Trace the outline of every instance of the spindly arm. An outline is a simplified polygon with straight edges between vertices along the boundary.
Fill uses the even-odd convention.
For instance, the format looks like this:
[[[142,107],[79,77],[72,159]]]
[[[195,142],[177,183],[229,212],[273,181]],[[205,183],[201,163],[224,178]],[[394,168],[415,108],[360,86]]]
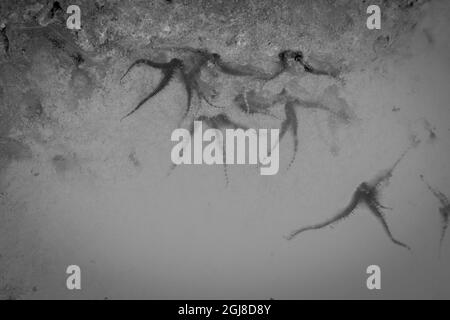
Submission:
[[[383,214],[379,209],[377,205],[371,201],[366,201],[366,203],[368,207],[374,216],[378,219],[386,233],[392,242],[409,250],[410,250],[410,247],[394,238],[390,230],[385,218]]]
[[[134,109],[124,116],[121,120],[122,120],[129,116],[135,112],[145,103],[151,98],[157,94],[167,86],[171,80],[175,72],[175,69],[171,68],[172,69],[164,69],[163,72],[163,78],[159,84],[152,92],[139,102],[139,103]]]
[[[333,217],[321,223],[316,224],[300,228],[291,232],[289,236],[286,236],[287,240],[291,240],[301,233],[310,230],[314,230],[321,229],[328,226],[336,223],[348,217],[355,209],[360,202],[360,198],[357,193],[357,191],[355,191],[349,204],[341,211]]]
[[[136,66],[142,64],[158,69],[162,69],[163,70],[171,68],[171,63],[160,63],[154,62],[148,59],[138,59],[130,65],[130,66],[121,78],[120,80],[121,82],[123,78]]]

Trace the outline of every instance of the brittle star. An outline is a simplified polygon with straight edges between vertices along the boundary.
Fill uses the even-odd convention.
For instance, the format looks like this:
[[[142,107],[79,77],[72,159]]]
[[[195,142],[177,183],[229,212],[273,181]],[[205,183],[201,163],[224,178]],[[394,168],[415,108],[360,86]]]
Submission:
[[[138,59],[132,64],[121,78],[121,80],[136,66],[140,64],[144,64],[162,71],[163,76],[160,82],[152,92],[139,102],[137,106],[123,117],[122,120],[137,111],[146,102],[164,89],[170,82],[177,71],[181,72],[181,79],[184,85],[187,95],[187,106],[181,121],[185,119],[191,108],[192,93],[195,92],[200,100],[203,100],[213,107],[220,108],[210,102],[200,88],[200,75],[203,68],[209,61],[223,73],[234,76],[250,76],[258,79],[267,80],[272,80],[288,69],[288,62],[291,58],[303,64],[303,55],[300,51],[284,50],[279,55],[279,64],[277,70],[272,74],[266,73],[250,65],[239,65],[225,62],[218,53],[211,53],[206,50],[187,47],[172,48],[168,48],[159,48],[180,51],[186,51],[192,53],[194,57],[195,63],[188,69],[186,65],[181,59],[175,58],[166,63],[160,63],[147,59]]]
[[[344,119],[347,123],[349,116],[345,112],[339,111],[337,112],[326,106],[318,102],[309,101],[305,101],[294,97],[289,94],[285,88],[276,96],[275,101],[281,101],[285,103],[284,110],[285,114],[285,118],[281,124],[279,140],[277,141],[277,145],[281,141],[287,132],[290,131],[292,134],[294,141],[294,148],[292,157],[287,167],[288,171],[292,165],[295,161],[299,143],[298,138],[298,120],[295,108],[300,107],[306,109],[317,109],[325,111],[341,119]]]
[[[274,79],[289,69],[289,62],[292,60],[300,63],[304,68],[306,72],[317,74],[325,74],[327,73],[315,69],[309,66],[305,67],[306,64],[303,57],[302,51],[286,50],[281,51],[278,55],[278,61],[274,72],[266,72],[250,64],[242,65],[224,61],[219,53],[211,53],[205,49],[199,49],[188,47],[165,47],[164,49],[179,51],[185,51],[190,52],[201,57],[203,62],[199,67],[203,67],[208,62],[212,63],[221,72],[228,75],[242,77],[251,77],[256,79],[269,81]]]
[[[439,209],[440,214],[441,218],[441,229],[440,246],[440,250],[441,250],[445,236],[447,228],[448,228],[450,213],[450,202],[447,197],[447,196],[438,190],[430,186],[426,181],[423,176],[424,175],[420,175],[421,180],[426,184],[428,188],[432,193],[439,201],[441,205]]]
[[[319,74],[325,74],[310,68],[306,69],[302,51],[285,50],[279,53],[279,62],[275,72],[269,74],[259,71],[250,65],[242,66],[232,65],[223,61],[219,55],[214,53],[211,54],[206,51],[200,51],[196,49],[188,48],[182,48],[182,50],[192,51],[201,53],[205,60],[212,61],[224,73],[236,76],[250,76],[257,79],[268,80],[274,79],[284,72],[288,70],[290,61],[293,60],[302,64],[308,72]],[[298,149],[298,122],[296,113],[294,107],[303,102],[290,96],[284,88],[271,102],[282,101],[286,101],[285,106],[285,120],[282,122],[279,139],[280,141],[289,129],[291,131],[294,139],[294,151],[293,156],[288,166],[288,170],[295,160]],[[246,90],[243,95],[235,97],[235,101],[240,109],[248,114],[262,113],[274,117],[268,110],[273,104],[249,104],[247,98]],[[316,108],[326,110],[332,114],[334,111],[324,106],[317,104],[318,105],[307,104],[306,108]],[[236,124],[227,119],[229,125],[236,127]]]
[[[298,122],[297,115],[295,111],[295,106],[299,105],[300,101],[287,95],[286,90],[284,89],[272,100],[273,104],[252,104],[248,103],[245,93],[242,97],[239,94],[235,99],[235,101],[238,102],[238,107],[243,111],[249,114],[254,114],[258,113],[268,115],[277,118],[277,117],[271,114],[267,109],[274,105],[277,101],[281,100],[285,100],[284,110],[285,112],[285,119],[282,121],[278,140],[272,148],[268,153],[269,156],[278,143],[279,144],[282,139],[288,131],[291,131],[294,141],[294,150],[293,155],[287,169],[288,171],[291,166],[295,160],[298,149]],[[243,98],[244,103],[240,102]]]
[[[200,88],[200,75],[203,68],[210,62],[217,67],[221,72],[235,76],[251,76],[260,75],[256,69],[249,66],[245,66],[233,65],[222,60],[221,56],[216,53],[210,53],[206,50],[187,47],[181,47],[179,48],[159,48],[162,49],[167,49],[179,51],[187,51],[193,54],[194,65],[189,66],[180,59],[175,58],[166,63],[158,63],[148,59],[139,59],[132,64],[121,78],[121,80],[129,73],[131,69],[140,64],[144,64],[162,71],[163,75],[161,81],[152,92],[139,102],[137,106],[122,118],[123,119],[129,116],[135,112],[145,103],[164,89],[170,82],[177,71],[181,73],[181,81],[183,82],[187,96],[187,107],[182,117],[182,121],[185,119],[191,109],[191,102],[194,91],[200,100],[203,100],[215,108],[222,108],[212,104]]]
[[[390,230],[384,215],[380,209],[391,209],[381,205],[378,199],[379,197],[379,188],[382,183],[387,183],[392,176],[394,170],[412,146],[410,146],[389,169],[385,170],[377,175],[371,182],[364,182],[359,185],[354,193],[350,202],[346,207],[333,217],[321,223],[300,228],[291,232],[289,236],[286,237],[287,240],[291,240],[303,232],[310,230],[317,230],[337,223],[344,219],[349,217],[360,204],[365,204],[372,214],[378,219],[391,241],[396,244],[410,250],[410,247],[394,238]]]
[[[234,100],[240,110],[248,114],[256,114],[258,113],[278,118],[268,111],[276,102],[282,99],[286,100],[287,95],[288,96],[287,92],[284,88],[280,93],[276,95],[272,101],[256,101],[264,99],[258,97],[254,90],[247,91],[246,89],[243,93],[237,95]],[[278,56],[279,60],[275,71],[271,74],[265,73],[253,73],[253,77],[257,79],[269,81],[274,79],[289,69],[289,62],[292,60],[298,62],[303,66],[305,66],[303,55],[301,51],[285,50],[280,52]],[[316,74],[325,74],[327,73],[310,68],[305,68],[308,72]],[[249,102],[249,93],[255,102],[255,103]]]
[[[194,119],[191,124],[189,132],[192,138],[195,130],[194,121],[199,121],[204,122],[208,126],[213,129],[220,130],[229,128],[230,129],[237,129],[248,130],[248,127],[243,126],[232,120],[224,113],[222,113],[212,116],[200,116]],[[225,147],[223,141],[218,141],[222,150],[224,171],[226,182],[227,187],[229,182],[229,179],[227,170],[226,157],[226,152]],[[168,175],[176,168],[177,164],[172,164],[170,169]]]
[[[196,93],[198,98],[205,101],[211,106],[216,107],[206,97],[200,89],[199,84],[199,76],[202,65],[206,63],[204,60],[200,60],[197,65],[193,66],[192,69],[186,72],[186,67],[182,60],[175,58],[166,63],[158,63],[148,59],[139,59],[132,64],[121,78],[121,80],[126,76],[133,67],[140,64],[144,64],[162,71],[162,79],[154,90],[138,103],[136,107],[124,116],[121,120],[129,116],[138,110],[145,103],[164,89],[171,81],[177,71],[179,71],[181,75],[181,80],[183,83],[186,91],[187,97],[186,109],[182,117],[182,121],[186,117],[191,109],[193,91]]]

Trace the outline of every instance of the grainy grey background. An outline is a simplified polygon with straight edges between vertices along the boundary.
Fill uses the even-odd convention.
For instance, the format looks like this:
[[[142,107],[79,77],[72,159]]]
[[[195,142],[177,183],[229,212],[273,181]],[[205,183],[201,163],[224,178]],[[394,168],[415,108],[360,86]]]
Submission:
[[[59,21],[47,21],[53,1],[4,1],[0,3],[0,23],[7,28],[8,50],[2,37],[0,68],[0,297],[6,299],[105,299],[153,298],[201,299],[402,298],[450,298],[450,238],[446,238],[439,258],[439,203],[418,177],[422,173],[430,184],[450,196],[449,152],[450,148],[450,41],[449,33],[450,2],[444,0],[422,1],[371,1],[381,6],[383,14],[382,30],[370,31],[365,26],[367,4],[357,0],[306,1],[59,1],[63,9],[69,4],[81,5],[83,28],[65,50],[54,46],[44,32],[26,27],[49,25],[61,31]],[[172,45],[202,47],[221,54],[227,60],[271,68],[280,49],[301,49],[312,62],[341,68],[343,81],[308,75],[295,67],[265,88],[272,93],[287,87],[293,94],[313,100],[344,104],[355,116],[351,124],[334,123],[318,110],[298,110],[300,147],[294,166],[285,171],[292,152],[292,139],[288,135],[280,147],[281,164],[279,175],[264,178],[255,167],[234,165],[229,168],[230,183],[226,187],[222,166],[183,166],[166,178],[170,165],[170,135],[180,119],[186,96],[178,79],[126,121],[118,121],[159,81],[159,71],[138,67],[123,83],[118,80],[133,60],[140,57],[169,58],[154,48]],[[422,142],[407,154],[382,192],[382,203],[394,209],[385,213],[394,236],[412,246],[411,252],[392,244],[375,218],[364,207],[333,228],[308,232],[289,242],[282,237],[299,226],[323,221],[345,206],[357,185],[392,165],[414,138]],[[252,87],[253,83],[219,76],[210,84],[223,93],[222,102],[231,101],[234,88]],[[82,271],[82,291],[68,291],[65,286],[67,265],[78,264]],[[382,267],[382,290],[366,290],[366,267],[374,263]],[[88,53],[89,59],[77,69],[67,53],[75,47]],[[267,125],[251,118],[252,125]]]

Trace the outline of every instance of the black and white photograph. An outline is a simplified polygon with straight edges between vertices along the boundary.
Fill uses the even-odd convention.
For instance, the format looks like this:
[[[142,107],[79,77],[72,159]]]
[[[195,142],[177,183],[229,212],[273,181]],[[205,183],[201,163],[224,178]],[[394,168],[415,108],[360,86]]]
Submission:
[[[265,319],[273,317],[277,300],[450,300],[450,12],[449,0],[0,0],[0,300],[179,300],[165,312],[187,320],[219,317]],[[220,301],[218,309],[200,301]]]

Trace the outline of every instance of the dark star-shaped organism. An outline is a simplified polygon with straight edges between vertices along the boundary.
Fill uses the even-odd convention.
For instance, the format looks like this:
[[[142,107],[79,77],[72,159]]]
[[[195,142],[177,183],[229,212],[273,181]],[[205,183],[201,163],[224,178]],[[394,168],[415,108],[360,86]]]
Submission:
[[[218,130],[231,129],[237,129],[248,130],[249,128],[238,123],[232,120],[224,113],[222,113],[212,116],[207,116],[203,115],[195,118],[192,122],[189,129],[190,136],[193,138],[195,131],[194,121],[200,121],[210,128]],[[223,159],[224,175],[225,173],[226,185],[230,184],[229,183],[229,178],[227,169],[226,158],[226,152],[225,145],[223,141],[217,141],[220,145],[221,150],[222,148]],[[172,164],[168,174],[169,174],[175,169],[177,165]]]
[[[309,109],[315,109],[324,111],[337,118],[348,122],[350,117],[344,110],[336,111],[333,109],[318,102],[303,100],[289,94],[285,88],[274,98],[274,102],[280,102],[284,103],[284,111],[285,117],[281,124],[279,139],[278,144],[289,131],[292,135],[294,140],[293,155],[287,167],[288,170],[291,167],[295,160],[298,149],[299,140],[298,137],[298,128],[299,124],[297,115],[296,108]],[[264,113],[265,109],[253,111],[254,112]]]
[[[317,230],[335,224],[348,217],[360,206],[365,205],[369,210],[381,224],[384,230],[392,242],[409,250],[410,250],[410,247],[402,242],[393,237],[384,215],[381,209],[391,209],[381,205],[379,201],[379,188],[384,183],[388,183],[390,178],[391,178],[394,170],[412,146],[410,146],[390,168],[381,172],[371,181],[362,183],[358,186],[353,194],[349,204],[343,209],[331,218],[321,223],[303,227],[295,230],[287,237],[288,240],[292,240],[297,236],[302,233],[309,230]]]
[[[194,94],[201,100],[216,108],[220,108],[211,103],[201,88],[201,82],[200,78],[202,70],[210,63],[224,73],[233,76],[258,76],[260,71],[250,66],[242,66],[223,61],[220,55],[216,53],[211,53],[206,50],[187,47],[181,47],[179,48],[165,48],[170,50],[186,52],[190,53],[190,58],[185,61],[181,59],[175,58],[166,63],[160,63],[147,59],[138,59],[131,65],[122,77],[121,80],[129,73],[131,69],[138,65],[146,65],[161,70],[162,74],[161,80],[154,90],[138,103],[138,105],[121,119],[128,117],[135,112],[150,99],[167,87],[177,72],[180,74],[180,79],[184,86],[187,97],[186,109],[181,120],[185,119],[192,107],[192,98]]]

